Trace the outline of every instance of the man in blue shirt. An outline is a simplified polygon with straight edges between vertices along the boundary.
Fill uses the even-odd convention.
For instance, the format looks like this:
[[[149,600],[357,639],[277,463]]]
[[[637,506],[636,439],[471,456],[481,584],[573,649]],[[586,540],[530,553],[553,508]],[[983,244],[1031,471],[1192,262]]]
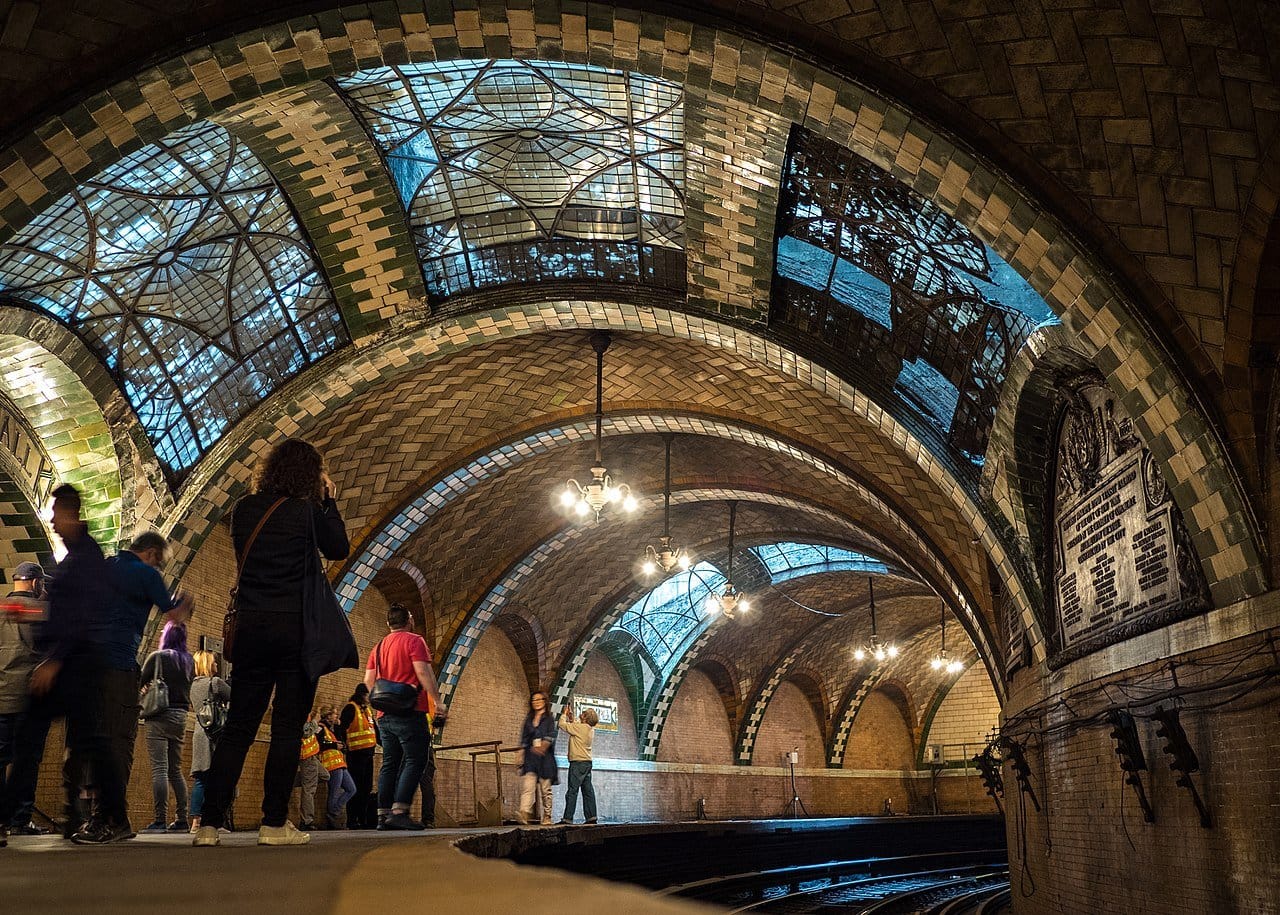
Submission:
[[[131,775],[139,710],[139,648],[152,608],[158,608],[166,620],[185,621],[194,607],[191,597],[181,593],[172,598],[159,570],[167,559],[168,543],[164,535],[151,531],[136,536],[128,547],[106,561],[112,585],[112,599],[103,616],[102,642],[105,667],[102,684],[105,713],[104,726],[113,756],[127,784]]]

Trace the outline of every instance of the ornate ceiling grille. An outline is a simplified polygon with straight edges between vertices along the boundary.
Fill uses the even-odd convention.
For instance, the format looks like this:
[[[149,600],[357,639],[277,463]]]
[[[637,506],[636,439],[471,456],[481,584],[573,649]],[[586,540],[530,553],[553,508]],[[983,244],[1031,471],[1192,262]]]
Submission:
[[[612,629],[628,632],[644,647],[656,670],[664,671],[677,660],[680,650],[689,643],[691,635],[707,626],[713,620],[703,611],[707,598],[726,581],[715,565],[703,562],[665,579],[627,609]]]
[[[492,285],[549,280],[599,280],[642,283],[681,289],[685,286],[683,175],[684,171],[683,90],[679,85],[647,76],[576,64],[494,60],[416,64],[365,71],[337,81],[378,142],[408,212],[429,290],[440,297]]]
[[[43,310],[76,330],[114,373],[149,434],[158,457],[175,478],[192,466],[229,426],[301,369],[350,340],[335,301],[281,189],[254,155],[223,128],[205,122],[177,132],[130,155],[61,199],[0,248],[0,291],[6,297]]]
[[[1007,264],[960,223],[857,154],[806,129],[796,127],[789,144],[780,203],[772,321],[811,337],[852,364],[867,368],[872,383],[891,384],[894,395],[946,436],[946,440],[972,463],[981,465],[1000,390],[1012,357],[1037,325],[1057,322],[1044,300]]]

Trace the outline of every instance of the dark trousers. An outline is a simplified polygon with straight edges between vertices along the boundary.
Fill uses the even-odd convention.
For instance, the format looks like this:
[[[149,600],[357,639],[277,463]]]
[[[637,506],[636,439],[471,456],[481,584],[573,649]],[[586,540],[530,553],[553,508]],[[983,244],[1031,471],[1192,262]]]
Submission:
[[[231,803],[248,752],[269,704],[272,708],[270,743],[264,775],[263,826],[280,827],[286,822],[290,795],[298,767],[303,724],[313,703],[317,684],[304,673],[301,662],[302,622],[301,613],[258,613],[242,615],[238,622],[235,663],[230,680],[231,694],[228,720],[214,750],[205,785],[206,791],[201,825],[223,827],[226,810]]]
[[[139,669],[135,667],[127,670],[109,669],[104,672],[102,683],[104,726],[110,750],[115,758],[117,767],[127,785],[131,776],[138,725],[139,708]]]
[[[378,806],[380,811],[391,811],[394,805],[408,810],[419,787],[430,743],[430,734],[425,713],[417,712],[406,715],[384,715],[379,721],[383,744],[383,756],[378,785]]]
[[[10,797],[34,796],[46,737],[51,722],[59,718],[65,719],[68,762],[63,771],[68,812],[74,815],[77,805],[80,773],[88,773],[96,791],[98,816],[111,823],[123,823],[127,818],[125,799],[125,782],[109,743],[104,722],[106,712],[102,687],[105,670],[93,659],[72,657],[65,661],[50,692],[32,699],[27,713],[17,731],[15,742],[15,759],[2,807],[8,809]],[[70,772],[78,777],[67,777]]]
[[[17,782],[7,777],[10,764],[15,762],[18,748],[18,736],[24,725],[27,716],[24,712],[0,714],[0,828],[7,826],[25,826],[31,822],[34,809],[36,783],[19,786]],[[43,754],[49,725],[45,721],[43,731],[31,731],[26,736],[30,745],[29,750],[35,754],[35,770],[37,774]]]
[[[347,752],[347,767],[355,785],[356,792],[347,806],[347,823],[349,829],[372,828],[377,825],[376,814],[376,797],[373,792],[374,766],[374,748]]]
[[[420,781],[422,796],[422,821],[428,825],[433,825],[435,817],[436,795],[434,783],[436,768],[434,757],[434,740],[429,738],[427,745],[426,763],[424,767]]]
[[[576,813],[577,795],[581,789],[584,819],[591,820],[597,817],[596,799],[591,777],[592,761],[569,761],[567,789],[563,819],[571,821]]]

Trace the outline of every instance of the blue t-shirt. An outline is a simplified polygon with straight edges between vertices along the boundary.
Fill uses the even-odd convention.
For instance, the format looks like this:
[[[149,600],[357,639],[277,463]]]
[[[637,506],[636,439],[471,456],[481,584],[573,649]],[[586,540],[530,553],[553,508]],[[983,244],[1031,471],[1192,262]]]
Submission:
[[[104,661],[109,669],[128,670],[137,668],[137,655],[146,622],[153,606],[166,613],[176,606],[159,571],[143,562],[137,555],[127,550],[123,550],[106,561],[113,586],[113,599],[105,614],[103,636]]]

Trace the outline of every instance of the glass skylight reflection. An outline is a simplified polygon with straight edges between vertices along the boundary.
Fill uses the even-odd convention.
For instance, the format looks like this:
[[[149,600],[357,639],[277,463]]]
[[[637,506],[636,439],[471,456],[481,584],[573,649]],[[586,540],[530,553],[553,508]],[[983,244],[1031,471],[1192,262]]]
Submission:
[[[589,279],[647,283],[680,289],[685,285],[683,87],[659,78],[578,64],[511,59],[418,63],[370,70],[337,80],[379,144],[408,213],[429,290],[442,296],[502,283]]]
[[[0,248],[0,294],[45,311],[74,329],[113,372],[149,435],[159,459],[174,476],[191,467],[231,425],[304,367],[350,341],[340,311],[282,191],[262,163],[223,127],[203,122],[183,129],[128,156],[61,199]]]
[[[956,451],[973,464],[981,464],[999,395],[1011,359],[1037,325],[1059,323],[1048,306],[1023,277],[952,217],[852,151],[803,128],[795,127],[788,150],[780,202],[772,321],[807,335],[867,371],[871,379],[884,379],[899,399],[940,432]]]
[[[675,574],[657,585],[625,611],[620,619],[612,628],[630,633],[645,648],[656,668],[665,672],[678,657],[678,653],[695,634],[711,622],[705,611],[707,600],[713,591],[723,586],[726,580],[715,566],[702,561],[687,571]]]

